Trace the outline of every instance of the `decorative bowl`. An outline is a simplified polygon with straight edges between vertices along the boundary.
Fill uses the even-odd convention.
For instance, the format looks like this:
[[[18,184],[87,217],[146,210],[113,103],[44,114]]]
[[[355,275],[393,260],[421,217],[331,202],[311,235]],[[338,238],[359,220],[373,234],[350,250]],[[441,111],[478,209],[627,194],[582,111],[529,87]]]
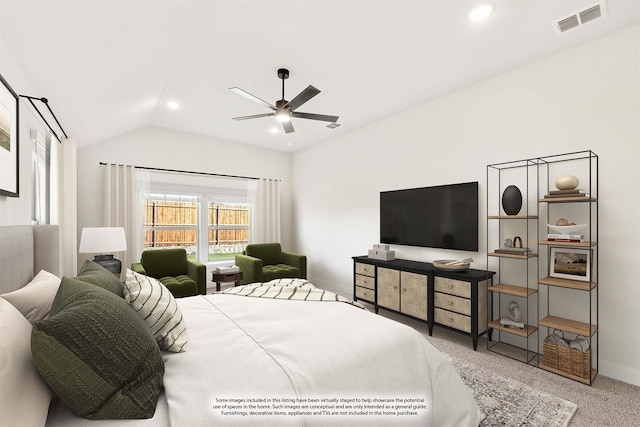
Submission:
[[[556,233],[563,234],[574,234],[586,228],[588,224],[580,224],[565,226],[561,226],[550,224],[548,224],[549,229]]]
[[[442,270],[451,271],[462,271],[466,270],[470,267],[470,263],[466,263],[451,265],[446,265],[446,264],[457,260],[436,260],[432,262],[434,266],[435,267]]]

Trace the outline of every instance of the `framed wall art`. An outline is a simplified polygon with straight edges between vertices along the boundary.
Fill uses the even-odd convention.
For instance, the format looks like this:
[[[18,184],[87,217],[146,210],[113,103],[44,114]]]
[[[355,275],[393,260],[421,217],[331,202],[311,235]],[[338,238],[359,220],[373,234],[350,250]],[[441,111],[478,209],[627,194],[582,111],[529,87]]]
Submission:
[[[0,195],[12,197],[19,197],[19,119],[18,96],[0,74],[0,181]]]
[[[591,249],[583,249],[563,247],[552,247],[551,250],[550,276],[553,277],[589,282],[591,279]]]

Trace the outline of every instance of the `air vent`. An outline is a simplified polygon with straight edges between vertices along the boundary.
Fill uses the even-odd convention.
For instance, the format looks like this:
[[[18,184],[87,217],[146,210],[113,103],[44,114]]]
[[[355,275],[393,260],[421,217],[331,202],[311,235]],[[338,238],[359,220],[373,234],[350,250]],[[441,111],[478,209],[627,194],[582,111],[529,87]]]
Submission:
[[[554,29],[557,34],[563,33],[599,19],[607,15],[604,1],[602,1],[586,8],[552,22]]]

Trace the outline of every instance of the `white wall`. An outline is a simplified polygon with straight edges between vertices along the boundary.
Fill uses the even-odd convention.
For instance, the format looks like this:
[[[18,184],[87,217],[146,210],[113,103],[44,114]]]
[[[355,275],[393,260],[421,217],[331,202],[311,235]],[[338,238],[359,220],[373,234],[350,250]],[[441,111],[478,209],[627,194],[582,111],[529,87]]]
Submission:
[[[104,191],[103,187],[104,167],[99,165],[100,161],[148,167],[275,179],[281,179],[282,227],[282,246],[289,249],[292,245],[291,212],[291,187],[290,170],[291,154],[259,148],[155,127],[146,127],[115,138],[85,147],[78,150],[78,237],[83,227],[104,225]],[[181,178],[177,175],[176,180]]]
[[[0,225],[22,225],[31,223],[32,193],[32,167],[31,163],[32,141],[30,137],[30,130],[36,130],[42,134],[46,133],[46,127],[28,102],[20,97],[19,104],[19,197],[8,197],[0,195]],[[26,75],[14,59],[0,39],[0,73],[16,93],[34,96],[45,96],[37,91],[29,81]],[[42,111],[47,109],[43,104],[35,102]]]
[[[363,255],[378,239],[378,201],[379,191],[471,181],[480,181],[480,248],[486,248],[485,197],[486,164],[588,149],[600,155],[600,247],[599,325],[600,373],[640,385],[640,341],[633,336],[633,328],[640,324],[640,289],[637,272],[640,253],[637,229],[640,216],[639,177],[640,161],[639,26],[629,29],[548,58],[459,91],[295,154],[292,174],[296,249],[308,256],[310,279],[318,284],[348,295],[352,293],[352,256]],[[413,248],[396,246],[396,257],[425,261],[443,258],[455,259],[470,256],[476,260],[472,267],[485,268],[486,250],[474,253]]]

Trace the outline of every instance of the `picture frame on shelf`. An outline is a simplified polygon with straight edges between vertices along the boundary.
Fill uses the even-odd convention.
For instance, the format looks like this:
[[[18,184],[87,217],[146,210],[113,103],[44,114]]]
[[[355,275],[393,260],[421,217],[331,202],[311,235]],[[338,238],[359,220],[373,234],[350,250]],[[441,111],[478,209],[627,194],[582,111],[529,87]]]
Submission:
[[[13,90],[4,78],[0,74],[0,181],[0,196],[19,197],[19,111],[18,96]]]
[[[550,270],[549,275],[552,277],[589,282],[591,281],[591,268],[592,258],[591,249],[583,249],[563,247],[550,247]]]

